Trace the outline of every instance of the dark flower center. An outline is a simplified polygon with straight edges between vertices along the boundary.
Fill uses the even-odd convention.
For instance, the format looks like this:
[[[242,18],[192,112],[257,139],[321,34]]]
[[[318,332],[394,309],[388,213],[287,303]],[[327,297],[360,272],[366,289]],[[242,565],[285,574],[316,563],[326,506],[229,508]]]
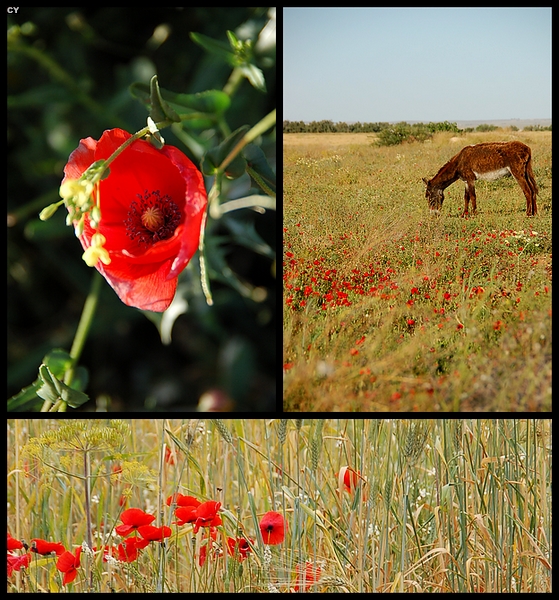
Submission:
[[[146,191],[143,196],[138,194],[138,200],[131,203],[127,218],[124,223],[128,237],[144,244],[152,244],[170,238],[180,223],[181,217],[180,210],[168,195],[161,196],[159,189],[151,192]]]

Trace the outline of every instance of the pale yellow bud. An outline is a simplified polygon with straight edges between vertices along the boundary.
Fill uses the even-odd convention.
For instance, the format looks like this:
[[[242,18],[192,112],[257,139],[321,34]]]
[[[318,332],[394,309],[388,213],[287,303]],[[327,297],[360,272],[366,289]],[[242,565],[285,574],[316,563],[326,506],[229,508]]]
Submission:
[[[82,207],[88,203],[94,188],[94,185],[91,181],[79,179],[80,180],[66,180],[60,187],[59,193],[66,203],[70,203]]]
[[[103,247],[106,239],[101,233],[95,233],[92,237],[90,247],[86,249],[82,256],[82,258],[87,265],[91,267],[95,267],[99,260],[106,265],[110,264],[111,260],[108,251]]]

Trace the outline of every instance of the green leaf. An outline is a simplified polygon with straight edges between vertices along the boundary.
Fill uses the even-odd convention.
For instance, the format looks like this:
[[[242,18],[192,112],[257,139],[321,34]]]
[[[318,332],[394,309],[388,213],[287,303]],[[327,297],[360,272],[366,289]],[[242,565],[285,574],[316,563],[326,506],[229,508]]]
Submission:
[[[227,264],[226,260],[226,256],[230,249],[229,244],[230,240],[229,237],[213,235],[206,238],[206,248],[207,266],[211,279],[226,284],[238,292],[242,297],[250,297],[251,293],[251,289],[240,280]]]
[[[83,392],[86,388],[89,381],[89,377],[88,370],[82,366],[78,366],[74,372],[74,376],[72,380],[71,388],[78,391]]]
[[[263,240],[257,232],[253,221],[244,221],[233,218],[224,217],[222,221],[232,234],[232,238],[236,243],[271,259],[275,259],[275,254],[271,247]]]
[[[151,108],[150,115],[154,122],[158,123],[164,121],[168,120],[179,123],[181,120],[177,114],[164,100],[161,95],[157,77],[155,74],[150,81],[150,100]]]
[[[39,368],[39,379],[42,383],[36,393],[40,397],[44,400],[52,402],[53,404],[60,400],[65,401],[71,408],[77,408],[89,400],[89,397],[85,394],[69,387],[61,381],[57,379],[50,369],[46,365],[42,364]]]
[[[60,349],[52,349],[43,359],[43,364],[45,364],[57,378],[61,379],[72,364],[72,359],[67,351]]]
[[[180,107],[183,107],[203,113],[220,114],[224,112],[229,108],[231,101],[230,97],[225,93],[219,90],[209,90],[194,94],[176,94],[169,92],[163,91],[163,94],[169,102]]]
[[[26,411],[39,410],[43,402],[43,397],[39,395],[39,390],[44,387],[45,381],[40,377],[29,386],[23,389],[8,400],[7,411]],[[65,373],[71,366],[72,360],[68,352],[62,349],[53,349],[44,356],[42,366],[46,366],[55,378],[62,379]],[[88,376],[87,371],[84,367],[77,367],[72,385],[77,390],[82,391],[87,383]]]
[[[249,129],[249,125],[244,125],[228,136],[222,143],[208,151],[203,158],[201,164],[202,172],[206,175],[214,175],[222,163],[232,150],[243,137]],[[226,167],[226,175],[231,178],[237,177],[243,174],[246,166],[245,160],[241,157],[242,161],[237,161],[237,157]]]
[[[7,412],[39,410],[39,409],[43,401],[37,396],[37,391],[41,384],[38,378],[33,384],[23,389],[8,400],[7,408]]]
[[[235,179],[242,176],[246,171],[246,161],[240,153],[228,164],[225,170],[225,176],[229,179]]]
[[[248,144],[243,151],[243,155],[247,162],[247,171],[255,183],[267,194],[275,198],[276,194],[276,176],[271,168],[263,151],[257,146],[253,144]]]
[[[199,33],[191,32],[190,36],[193,41],[211,54],[213,54],[221,58],[230,65],[235,66],[236,61],[235,58],[235,54],[231,50],[229,45],[224,42],[219,41]]]
[[[184,120],[189,120],[192,127],[200,128],[202,127],[209,128],[214,122],[217,116],[221,115],[229,108],[231,101],[230,97],[226,93],[219,90],[208,90],[194,94],[179,94],[160,88],[159,89],[160,95],[170,108]],[[150,96],[150,87],[146,84],[137,82],[131,85],[129,89],[132,96],[147,105],[151,105]],[[209,118],[200,118],[207,114]]]

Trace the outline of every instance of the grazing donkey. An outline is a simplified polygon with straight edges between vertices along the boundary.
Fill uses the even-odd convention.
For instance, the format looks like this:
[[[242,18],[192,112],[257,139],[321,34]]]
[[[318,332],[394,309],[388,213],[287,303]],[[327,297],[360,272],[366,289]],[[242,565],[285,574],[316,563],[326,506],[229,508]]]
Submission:
[[[465,203],[464,216],[468,215],[469,202],[472,201],[472,213],[476,213],[476,198],[474,181],[478,179],[493,181],[502,177],[513,175],[526,196],[527,204],[526,215],[532,216],[537,214],[536,197],[538,189],[531,166],[531,151],[528,146],[518,141],[509,142],[491,142],[467,146],[447,162],[431,180],[423,179],[426,186],[426,195],[431,213],[440,214],[444,198],[443,190],[459,179],[465,181]]]

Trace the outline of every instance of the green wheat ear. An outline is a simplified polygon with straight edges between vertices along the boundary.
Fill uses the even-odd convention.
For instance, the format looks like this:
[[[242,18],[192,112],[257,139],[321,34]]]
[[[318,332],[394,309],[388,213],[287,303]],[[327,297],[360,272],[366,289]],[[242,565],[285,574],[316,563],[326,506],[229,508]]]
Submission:
[[[223,439],[229,444],[233,444],[233,437],[231,433],[225,424],[222,419],[210,419],[214,424],[218,430]]]
[[[409,464],[414,466],[422,452],[428,435],[430,430],[430,421],[420,420],[413,420],[408,429],[406,439],[403,448],[403,453]]]
[[[280,419],[277,429],[277,432],[280,443],[282,445],[284,444],[286,440],[288,419]]]
[[[316,471],[318,466],[320,453],[321,452],[323,437],[322,439],[322,434],[324,423],[324,419],[318,419],[316,427],[313,438],[311,442],[311,466],[313,471]]]

